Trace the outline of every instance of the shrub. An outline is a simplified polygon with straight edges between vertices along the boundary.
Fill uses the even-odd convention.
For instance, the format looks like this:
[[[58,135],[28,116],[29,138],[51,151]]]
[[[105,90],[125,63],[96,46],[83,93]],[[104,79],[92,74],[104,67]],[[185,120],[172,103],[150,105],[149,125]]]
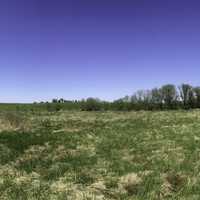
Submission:
[[[88,98],[84,103],[82,106],[82,110],[85,111],[98,111],[102,109],[102,108],[101,104],[102,105],[100,101],[100,100],[93,98]]]

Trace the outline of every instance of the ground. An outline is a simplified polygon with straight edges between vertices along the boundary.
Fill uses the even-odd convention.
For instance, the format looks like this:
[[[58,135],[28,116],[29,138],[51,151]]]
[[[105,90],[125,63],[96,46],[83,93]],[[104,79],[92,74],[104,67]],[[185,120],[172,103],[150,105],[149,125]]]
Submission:
[[[0,200],[47,200],[101,200],[105,199],[112,200],[116,199],[127,200],[146,200],[167,199],[196,200],[200,199],[200,110],[194,110],[192,111],[173,111],[151,112],[144,111],[136,112],[83,112],[73,111],[52,113],[44,112],[28,112],[24,113],[18,112],[1,112],[0,117]]]

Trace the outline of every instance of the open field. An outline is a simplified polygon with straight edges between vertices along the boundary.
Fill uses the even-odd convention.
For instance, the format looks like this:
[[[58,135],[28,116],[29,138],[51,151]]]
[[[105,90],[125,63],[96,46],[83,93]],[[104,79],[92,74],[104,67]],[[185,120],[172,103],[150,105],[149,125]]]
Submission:
[[[190,200],[200,199],[200,110],[192,110],[194,111],[130,112],[83,112],[75,111],[30,113],[32,112],[0,112],[0,200],[33,200],[40,199],[44,200],[48,199],[53,200],[96,200],[109,199],[135,200],[173,199]]]

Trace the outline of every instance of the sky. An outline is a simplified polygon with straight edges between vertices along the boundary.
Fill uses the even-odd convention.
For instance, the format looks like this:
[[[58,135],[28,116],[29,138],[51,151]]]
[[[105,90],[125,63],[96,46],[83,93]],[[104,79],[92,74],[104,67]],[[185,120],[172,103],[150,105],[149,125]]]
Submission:
[[[91,0],[0,0],[0,102],[22,102],[45,101],[53,98],[80,99],[90,97],[97,97],[107,100],[117,99],[126,95],[130,95],[138,89],[149,89],[169,83],[179,85],[183,83],[189,83],[193,85],[200,85],[200,1],[195,0]]]

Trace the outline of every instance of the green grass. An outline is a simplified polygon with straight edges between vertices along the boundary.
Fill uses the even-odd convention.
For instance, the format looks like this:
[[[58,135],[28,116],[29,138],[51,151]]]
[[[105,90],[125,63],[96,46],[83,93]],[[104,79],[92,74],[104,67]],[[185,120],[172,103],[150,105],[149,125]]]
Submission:
[[[153,199],[183,199],[187,200],[200,199],[200,110],[194,110],[192,111],[132,112],[80,112],[76,111],[52,113],[44,112],[37,113],[23,112],[16,112],[12,114],[1,113],[0,118],[0,199],[10,200],[15,199],[28,200],[43,199],[58,200],[70,199],[74,200],[103,199],[140,200]]]

